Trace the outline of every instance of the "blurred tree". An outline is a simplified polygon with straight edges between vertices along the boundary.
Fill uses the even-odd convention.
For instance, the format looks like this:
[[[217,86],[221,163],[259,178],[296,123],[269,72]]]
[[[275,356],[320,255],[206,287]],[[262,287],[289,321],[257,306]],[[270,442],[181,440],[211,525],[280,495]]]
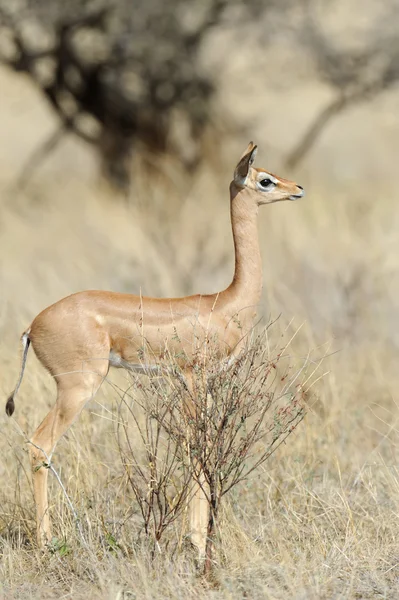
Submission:
[[[61,119],[62,126],[34,158],[31,167],[60,140],[65,131],[71,131],[99,148],[106,174],[118,187],[128,188],[130,179],[129,158],[135,141],[139,141],[156,153],[172,146],[188,168],[193,167],[198,159],[200,133],[210,116],[210,104],[215,87],[214,82],[200,70],[199,59],[201,44],[212,26],[221,22],[227,6],[240,5],[239,0],[174,1],[152,0],[137,3],[130,0],[112,0],[106,4],[94,0],[54,0],[50,3],[46,0],[0,0],[0,59],[16,70],[28,73],[39,87]],[[252,14],[264,6],[266,2],[250,1]],[[173,124],[178,126],[171,135]]]
[[[397,0],[384,0],[377,19],[370,16],[371,0],[364,5],[367,35],[357,44],[351,28],[360,20],[340,18],[338,29],[330,26],[337,8],[330,0],[304,0],[298,4],[292,0],[249,0],[245,4],[237,0],[150,0],[139,2],[129,0],[78,0],[12,0],[0,0],[0,59],[14,69],[28,74],[38,86],[60,118],[61,126],[34,155],[22,174],[27,178],[38,163],[63,137],[66,132],[72,132],[98,148],[105,174],[118,187],[127,190],[130,184],[132,150],[139,145],[155,153],[167,151],[178,156],[189,170],[198,165],[202,131],[212,118],[212,102],[217,85],[217,75],[210,75],[201,62],[201,52],[215,27],[226,25],[237,29],[238,42],[247,37],[257,40],[263,53],[267,42],[277,35],[287,36],[290,30],[300,51],[295,60],[302,60],[304,50],[321,79],[333,92],[331,101],[316,115],[286,159],[287,166],[294,167],[303,160],[332,119],[350,106],[373,97],[396,84],[399,79],[399,8]]]
[[[399,80],[399,5],[397,0],[386,0],[380,3],[380,13],[378,18],[373,18],[370,5],[364,7],[363,20],[367,25],[363,36],[356,36],[352,26],[358,25],[358,17],[348,24],[341,16],[340,35],[331,31],[331,14],[327,11],[338,8],[329,0],[303,0],[303,24],[296,32],[298,41],[305,49],[315,66],[321,80],[329,85],[333,91],[333,97],[327,106],[323,107],[310,124],[294,148],[286,158],[286,166],[293,168],[300,163],[311,149],[329,122],[336,116],[357,103],[369,100],[397,84]]]

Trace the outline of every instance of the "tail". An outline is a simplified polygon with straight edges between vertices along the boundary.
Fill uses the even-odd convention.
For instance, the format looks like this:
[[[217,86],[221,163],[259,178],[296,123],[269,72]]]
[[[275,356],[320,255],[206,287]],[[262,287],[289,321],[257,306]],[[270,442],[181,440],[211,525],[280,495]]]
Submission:
[[[18,381],[16,386],[14,390],[7,400],[5,408],[6,413],[9,417],[14,413],[15,407],[14,398],[18,391],[22,381],[24,373],[26,362],[28,352],[30,344],[30,337],[29,339],[30,328],[22,335],[21,339],[23,350],[21,369]]]

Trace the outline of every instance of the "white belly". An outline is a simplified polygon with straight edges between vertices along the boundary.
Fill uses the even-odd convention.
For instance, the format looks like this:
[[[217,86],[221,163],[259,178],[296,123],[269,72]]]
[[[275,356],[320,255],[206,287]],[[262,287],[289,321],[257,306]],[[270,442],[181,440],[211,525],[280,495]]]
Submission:
[[[141,363],[131,363],[125,360],[118,354],[111,350],[109,356],[109,360],[110,366],[118,368],[123,368],[130,371],[138,373],[147,374],[156,374],[160,373],[160,367],[156,365],[147,364]]]

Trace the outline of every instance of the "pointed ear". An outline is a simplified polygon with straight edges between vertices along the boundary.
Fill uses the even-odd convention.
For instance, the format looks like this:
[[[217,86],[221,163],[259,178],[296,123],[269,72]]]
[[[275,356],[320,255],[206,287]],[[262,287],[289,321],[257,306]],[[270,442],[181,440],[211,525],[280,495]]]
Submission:
[[[234,176],[234,181],[239,185],[243,185],[246,178],[248,174],[250,166],[252,165],[255,159],[257,151],[257,146],[250,142],[248,146],[242,156],[235,169]]]

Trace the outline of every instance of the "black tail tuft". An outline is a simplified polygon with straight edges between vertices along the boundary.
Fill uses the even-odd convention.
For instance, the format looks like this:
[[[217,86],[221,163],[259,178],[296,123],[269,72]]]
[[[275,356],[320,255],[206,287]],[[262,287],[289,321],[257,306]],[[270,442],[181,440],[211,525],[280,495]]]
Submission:
[[[13,392],[8,399],[6,405],[5,409],[6,413],[9,417],[13,414],[15,409],[14,396],[14,392]]]

